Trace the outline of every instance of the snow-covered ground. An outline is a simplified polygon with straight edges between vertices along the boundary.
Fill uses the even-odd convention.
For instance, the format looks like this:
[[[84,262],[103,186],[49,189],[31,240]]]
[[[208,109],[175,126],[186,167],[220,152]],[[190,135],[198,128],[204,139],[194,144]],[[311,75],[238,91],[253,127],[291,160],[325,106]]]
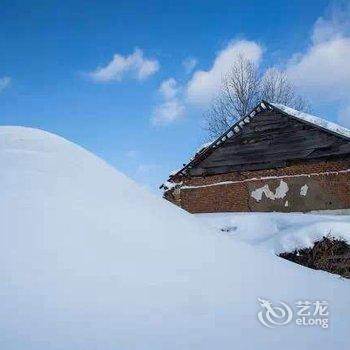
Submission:
[[[195,216],[218,231],[229,235],[236,240],[242,241],[254,246],[275,254],[283,252],[291,252],[297,249],[308,248],[313,246],[315,242],[327,236],[345,240],[350,244],[350,215],[312,214],[286,213],[213,213],[211,214],[196,214]]]
[[[0,282],[0,349],[8,350],[133,349],[300,349],[320,348],[348,349],[350,344],[348,335],[350,316],[350,282],[324,272],[314,271],[281,259],[267,251],[233,238],[230,232],[224,234],[196,217],[149,193],[101,160],[78,146],[52,134],[33,129],[14,127],[0,127],[0,134]],[[298,300],[329,302],[329,328],[296,325],[293,319],[289,324],[271,329],[264,326],[258,321],[258,313],[267,311],[258,303],[258,298],[277,304],[282,300],[294,308]],[[248,231],[252,233],[267,224],[265,218],[257,216],[248,223],[255,226]],[[343,224],[335,218],[334,225]],[[276,224],[275,233],[281,228]]]

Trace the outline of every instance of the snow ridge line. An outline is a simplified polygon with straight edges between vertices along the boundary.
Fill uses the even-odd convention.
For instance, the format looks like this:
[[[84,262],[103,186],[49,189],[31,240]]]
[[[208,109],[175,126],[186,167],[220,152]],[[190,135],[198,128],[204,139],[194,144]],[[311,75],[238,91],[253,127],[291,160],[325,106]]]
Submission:
[[[258,178],[251,178],[242,180],[232,181],[227,181],[219,182],[211,184],[204,185],[190,186],[180,186],[181,190],[186,189],[204,188],[206,187],[219,186],[232,184],[236,184],[248,182],[252,182],[264,180],[277,179],[293,178],[304,177],[308,177],[321,176],[326,175],[326,176],[342,174],[343,173],[349,173],[350,169],[345,169],[347,170],[332,171],[316,173],[305,174],[291,175],[269,176],[262,177]]]

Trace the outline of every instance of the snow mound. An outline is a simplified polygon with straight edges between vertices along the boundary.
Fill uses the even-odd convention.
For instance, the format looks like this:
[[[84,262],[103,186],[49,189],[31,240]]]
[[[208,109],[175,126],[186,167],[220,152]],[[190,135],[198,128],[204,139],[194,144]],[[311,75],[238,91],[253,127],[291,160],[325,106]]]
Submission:
[[[350,284],[324,273],[313,271],[275,257],[207,227],[196,218],[167,202],[148,193],[123,175],[92,154],[60,137],[38,130],[15,127],[0,127],[0,220],[1,224],[0,285],[0,348],[8,350],[17,349],[54,350],[85,349],[171,349],[309,349],[312,345],[324,350],[336,345],[337,349],[348,348],[349,297]],[[257,313],[260,309],[257,298],[269,299],[275,304],[282,300],[291,304],[300,298],[307,300],[327,300],[330,305],[330,329],[298,326],[292,323],[273,330],[265,327],[257,320]]]

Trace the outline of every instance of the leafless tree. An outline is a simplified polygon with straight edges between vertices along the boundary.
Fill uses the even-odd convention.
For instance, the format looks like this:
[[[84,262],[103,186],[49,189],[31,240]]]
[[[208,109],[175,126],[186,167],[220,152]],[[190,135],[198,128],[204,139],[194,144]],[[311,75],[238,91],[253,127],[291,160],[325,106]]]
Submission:
[[[308,110],[309,107],[305,99],[299,95],[297,95],[295,89],[289,80],[286,74],[275,68],[270,68],[272,69],[268,69],[262,77],[260,83],[260,98],[270,102],[280,103],[296,109],[302,111]]]
[[[308,109],[307,103],[301,96],[297,95],[293,86],[284,73],[276,69],[268,69],[264,74],[260,74],[254,63],[240,55],[239,55],[233,63],[231,71],[223,78],[221,90],[213,102],[212,105],[205,115],[205,128],[208,133],[209,139],[215,138],[230,127],[237,119],[246,115],[257,103],[263,99],[272,102],[284,104],[296,109],[304,111]]]

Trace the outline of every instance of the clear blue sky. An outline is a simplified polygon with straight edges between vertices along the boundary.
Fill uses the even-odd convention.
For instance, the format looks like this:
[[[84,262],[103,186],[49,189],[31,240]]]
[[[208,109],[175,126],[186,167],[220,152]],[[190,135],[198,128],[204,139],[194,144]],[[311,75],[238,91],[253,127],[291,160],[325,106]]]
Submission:
[[[197,63],[193,70],[210,70],[217,54],[233,41],[245,40],[257,42],[264,51],[261,66],[286,65],[295,53],[305,53],[310,47],[312,32],[316,22],[327,11],[328,1],[318,0],[282,1],[107,1],[28,1],[2,0],[0,4],[0,77],[9,77],[11,81],[0,92],[0,123],[4,125],[22,125],[41,128],[58,134],[84,146],[136,180],[154,189],[166,178],[168,173],[184,163],[205,137],[202,128],[202,108],[187,103],[182,117],[164,125],[154,125],[151,120],[154,110],[162,100],[158,90],[161,83],[168,78],[175,78],[178,85],[184,89],[194,73],[185,72],[182,61],[192,57]],[[142,80],[126,73],[121,80],[99,81],[92,79],[90,73],[108,64],[117,53],[125,57],[132,54],[135,48],[142,50],[144,59],[158,61],[159,69]],[[313,104],[314,110],[321,114],[331,111],[328,105],[318,107]],[[330,120],[337,116],[327,115]]]

